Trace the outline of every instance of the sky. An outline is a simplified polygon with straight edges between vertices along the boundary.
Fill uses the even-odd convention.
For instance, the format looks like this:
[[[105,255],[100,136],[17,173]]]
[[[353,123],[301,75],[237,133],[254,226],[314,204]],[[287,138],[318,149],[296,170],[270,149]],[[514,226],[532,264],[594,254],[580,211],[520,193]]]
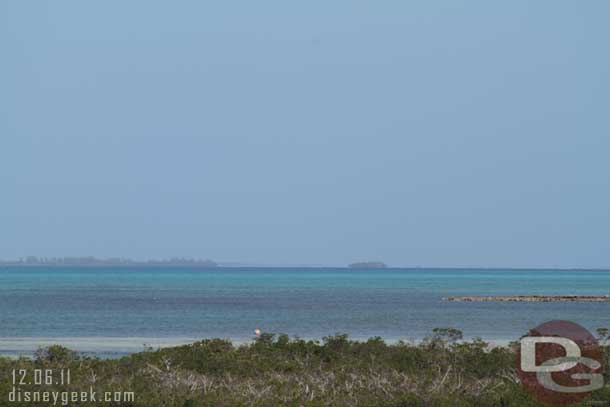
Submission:
[[[116,1],[74,1],[0,2],[0,258],[11,259],[27,256],[121,256],[139,259],[183,256],[249,264],[282,265],[343,265],[353,261],[380,260],[392,266],[483,267],[610,267],[610,55],[608,51],[610,2],[602,1],[342,1]]]

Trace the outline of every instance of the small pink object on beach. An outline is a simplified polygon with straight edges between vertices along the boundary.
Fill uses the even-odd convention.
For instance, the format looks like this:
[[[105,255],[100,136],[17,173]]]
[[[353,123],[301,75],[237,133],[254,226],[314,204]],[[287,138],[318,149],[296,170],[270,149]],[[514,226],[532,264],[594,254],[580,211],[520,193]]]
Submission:
[[[260,336],[261,332],[261,330],[259,329],[255,329],[254,332],[256,336]]]

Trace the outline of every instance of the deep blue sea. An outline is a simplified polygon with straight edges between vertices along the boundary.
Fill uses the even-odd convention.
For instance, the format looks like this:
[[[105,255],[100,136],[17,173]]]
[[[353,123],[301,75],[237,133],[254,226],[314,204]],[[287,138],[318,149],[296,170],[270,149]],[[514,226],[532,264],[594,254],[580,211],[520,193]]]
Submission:
[[[146,345],[155,347],[213,337],[245,341],[252,339],[254,329],[309,338],[317,338],[336,333],[347,333],[358,340],[378,335],[389,340],[416,340],[427,336],[434,327],[454,327],[462,330],[467,338],[477,337],[499,341],[514,340],[540,323],[555,319],[568,319],[591,329],[610,326],[610,303],[459,303],[442,301],[442,297],[476,295],[610,295],[610,271],[419,269],[354,270],[327,268],[231,268],[213,269],[155,268],[0,268],[0,354],[26,354],[42,344],[61,343],[80,350],[105,354],[120,354],[140,350]]]

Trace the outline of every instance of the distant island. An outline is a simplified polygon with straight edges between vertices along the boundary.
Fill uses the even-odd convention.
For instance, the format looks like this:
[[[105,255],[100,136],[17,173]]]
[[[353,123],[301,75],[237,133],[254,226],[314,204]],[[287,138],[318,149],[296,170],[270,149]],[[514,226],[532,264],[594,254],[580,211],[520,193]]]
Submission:
[[[152,259],[143,261],[139,261],[127,258],[108,258],[102,259],[90,256],[82,257],[43,257],[30,256],[14,261],[0,261],[0,267],[5,266],[43,267],[68,266],[93,267],[115,267],[119,266],[124,267],[182,267],[213,268],[218,267],[218,264],[211,260],[206,260],[183,258],[176,258],[156,260]]]
[[[356,269],[382,269],[388,267],[385,263],[377,261],[370,261],[366,262],[359,262],[353,263],[349,265],[349,268]]]

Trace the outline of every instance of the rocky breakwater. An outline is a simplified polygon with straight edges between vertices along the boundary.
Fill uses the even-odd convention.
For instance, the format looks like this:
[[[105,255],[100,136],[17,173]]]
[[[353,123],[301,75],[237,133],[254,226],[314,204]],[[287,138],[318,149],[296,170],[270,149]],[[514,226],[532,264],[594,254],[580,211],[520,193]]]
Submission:
[[[443,298],[444,301],[455,302],[610,302],[610,296],[467,296],[465,297],[449,297]]]

